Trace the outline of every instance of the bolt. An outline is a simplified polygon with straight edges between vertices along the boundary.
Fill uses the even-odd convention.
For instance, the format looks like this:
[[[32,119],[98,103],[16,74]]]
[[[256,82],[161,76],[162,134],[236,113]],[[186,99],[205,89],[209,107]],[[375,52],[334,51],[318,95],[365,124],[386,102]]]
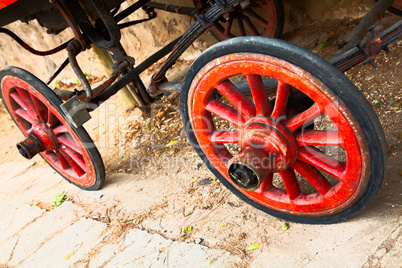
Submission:
[[[255,176],[253,172],[247,168],[246,168],[243,166],[238,166],[231,175],[234,180],[243,187],[247,187],[254,183],[254,178]]]

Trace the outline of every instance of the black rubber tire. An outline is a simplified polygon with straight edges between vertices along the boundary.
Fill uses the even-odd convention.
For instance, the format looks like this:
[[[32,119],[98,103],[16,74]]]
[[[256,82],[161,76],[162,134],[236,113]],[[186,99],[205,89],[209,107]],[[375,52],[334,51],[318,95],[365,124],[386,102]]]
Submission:
[[[188,71],[183,84],[181,96],[181,111],[183,123],[190,143],[207,166],[212,172],[227,188],[244,201],[258,209],[276,217],[289,221],[313,224],[330,224],[344,221],[356,215],[365,209],[375,198],[382,184],[387,153],[385,137],[380,123],[372,108],[365,98],[352,82],[328,62],[317,55],[305,49],[278,39],[258,37],[240,37],[224,41],[213,46],[200,55],[191,66]],[[308,72],[328,87],[338,97],[342,100],[362,129],[369,148],[370,160],[371,167],[369,181],[365,191],[358,200],[347,209],[336,214],[316,217],[292,215],[272,210],[253,201],[244,195],[221,175],[208,160],[198,143],[190,123],[187,104],[189,89],[194,78],[201,69],[211,61],[222,56],[234,53],[248,53],[246,52],[268,55],[291,63]]]
[[[96,179],[94,185],[87,187],[82,186],[75,183],[70,180],[64,176],[44,158],[42,157],[52,168],[66,180],[71,183],[82,189],[90,191],[95,191],[101,188],[105,180],[105,170],[103,162],[99,152],[96,147],[92,140],[86,131],[83,127],[75,128],[74,126],[70,125],[72,129],[83,144],[87,144],[86,149],[94,167],[96,175]],[[9,75],[19,78],[23,80],[30,85],[49,101],[49,102],[59,113],[67,123],[68,121],[61,108],[62,101],[59,98],[48,86],[36,77],[27,71],[17,67],[10,66],[0,71],[0,82],[4,76]],[[1,87],[0,89],[0,95],[3,99]],[[8,112],[10,114],[9,108],[5,105]],[[15,124],[15,119],[11,116]]]
[[[285,20],[285,15],[284,8],[282,0],[274,0],[275,7],[277,12],[277,18],[276,16],[277,24],[277,28],[273,37],[276,38],[280,38],[281,35],[283,31]],[[218,42],[223,41],[223,40],[216,35],[212,30],[211,33]]]

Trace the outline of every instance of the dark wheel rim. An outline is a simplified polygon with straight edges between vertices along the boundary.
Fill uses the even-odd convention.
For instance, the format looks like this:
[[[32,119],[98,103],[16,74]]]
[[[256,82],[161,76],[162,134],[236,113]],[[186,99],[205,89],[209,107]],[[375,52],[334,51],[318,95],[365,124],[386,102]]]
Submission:
[[[35,137],[39,142],[42,148],[41,155],[50,165],[66,178],[72,182],[83,187],[90,187],[94,185],[96,181],[96,177],[95,168],[91,158],[87,151],[86,147],[89,144],[84,144],[58,110],[37,90],[20,78],[8,75],[1,80],[2,96],[11,116],[26,137]]]
[[[256,36],[275,37],[279,37],[280,31],[277,30],[280,26],[279,12],[274,0],[264,0],[262,1],[251,1],[251,5],[244,10],[239,7],[234,11],[230,13],[228,17],[220,21],[215,23],[211,29],[218,39],[224,40],[238,36]]]
[[[334,95],[326,86],[307,72],[289,63],[270,56],[250,53],[238,53],[217,58],[202,68],[192,82],[188,96],[188,112],[191,125],[198,143],[211,165],[230,183],[251,200],[270,209],[289,214],[305,216],[317,216],[332,215],[349,207],[363,194],[369,179],[368,171],[369,157],[361,129],[341,100]],[[228,169],[236,161],[259,160],[254,165],[255,174],[262,176],[262,183],[254,190],[248,190],[240,186],[229,174]],[[320,130],[310,127],[316,118],[326,116],[335,128]],[[241,75],[245,77],[251,91],[249,96],[236,87],[234,80]],[[312,102],[308,107],[300,109],[292,98],[300,93]],[[277,82],[276,91],[271,95],[264,88],[263,79],[274,78]],[[344,159],[332,157],[330,153],[319,150],[320,145],[344,152]],[[237,151],[231,151],[227,145],[234,145],[238,147]],[[308,184],[314,189],[308,190],[303,184]],[[222,121],[225,128],[218,126]],[[266,159],[269,164],[264,166]]]

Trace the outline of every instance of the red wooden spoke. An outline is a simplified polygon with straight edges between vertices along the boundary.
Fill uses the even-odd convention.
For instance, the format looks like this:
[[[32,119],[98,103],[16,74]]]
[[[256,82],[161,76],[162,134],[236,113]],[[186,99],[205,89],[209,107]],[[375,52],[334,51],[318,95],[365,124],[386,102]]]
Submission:
[[[58,135],[64,133],[68,133],[68,132],[67,128],[63,125],[61,125],[53,129],[53,133],[56,135]]]
[[[227,121],[235,126],[239,128],[245,123],[245,121],[241,114],[236,110],[226,105],[214,100],[211,100],[205,107],[206,110],[214,114]]]
[[[342,145],[343,143],[342,138],[339,133],[340,132],[334,131],[329,131],[307,130],[297,135],[296,139],[300,147],[310,145],[326,145],[335,146]]]
[[[240,133],[241,132],[235,131],[231,132],[227,131],[216,131],[212,134],[211,138],[211,142],[214,143],[220,144],[231,143],[235,144],[239,143]]]
[[[16,102],[21,108],[28,112],[29,111],[31,111],[29,106],[25,103],[17,92],[14,92],[10,94],[10,95]],[[30,115],[33,117],[36,115],[32,114]]]
[[[309,182],[320,194],[324,196],[325,195],[329,192],[332,187],[332,186],[321,173],[320,173],[313,167],[302,162],[298,161],[296,161],[292,166],[295,170]]]
[[[35,112],[39,118],[42,122],[47,122],[48,110],[44,104],[35,97],[31,95],[31,97],[35,110]]]
[[[52,127],[56,125],[59,120],[57,118],[49,109],[48,111],[48,118],[47,116],[48,120],[47,123],[48,127],[52,128]]]
[[[300,148],[299,153],[299,160],[306,163],[311,165],[329,174],[338,179],[343,180],[344,178],[344,173],[346,168],[345,164],[325,154],[317,149],[313,147],[307,146],[309,147],[304,147]]]
[[[21,108],[19,108],[15,110],[15,113],[26,121],[30,123],[30,124],[34,124],[35,123],[35,119],[29,114],[24,110]]]
[[[58,136],[57,138],[59,142],[66,146],[67,146],[75,151],[79,153],[81,153],[81,151],[75,142],[71,139],[69,135],[65,134]]]
[[[265,90],[262,78],[260,75],[248,75],[247,77],[251,90],[253,98],[255,103],[256,111],[257,116],[268,116],[271,114],[272,110],[272,105],[269,101]]]
[[[253,36],[260,36],[259,32],[258,31],[253,24],[250,19],[246,16],[242,16],[243,21],[245,22],[246,26],[250,32],[251,32]]]
[[[275,105],[273,109],[271,117],[278,119],[286,115],[287,104],[290,92],[290,86],[287,84],[280,81],[278,81],[278,85],[276,98]]]
[[[239,18],[237,18],[237,24],[240,32],[240,36],[246,36],[246,34],[244,26],[242,20]]]
[[[64,151],[61,149],[60,148],[60,152],[71,167],[78,176],[79,177],[80,177],[85,174],[84,170],[82,170],[78,164]]]
[[[304,124],[311,122],[313,120],[321,114],[321,109],[318,104],[314,103],[316,104],[313,105],[308,109],[297,115],[293,117],[285,123],[285,125],[292,133]]]
[[[35,118],[37,114],[36,113],[35,108],[32,102],[32,100],[29,94],[26,90],[20,88],[16,88],[16,90],[22,99],[26,104],[27,112],[33,116]]]
[[[245,11],[244,9],[244,14],[255,21],[261,25],[265,28],[269,27],[268,26],[268,22],[257,14],[250,9],[246,9]]]
[[[254,104],[242,94],[232,82],[228,80],[226,80],[217,85],[217,89],[243,116],[246,119],[253,117],[256,113],[256,110]]]
[[[272,186],[273,177],[273,173],[269,173],[267,177],[262,182],[259,188],[254,191],[257,193],[262,194],[270,190]]]
[[[72,150],[67,147],[63,149],[61,149],[69,156],[70,156],[73,161],[84,171],[86,170],[86,166],[85,162],[82,157],[82,155]]]
[[[55,152],[58,160],[62,169],[65,170],[66,170],[70,167],[67,161],[64,157],[62,153],[58,150],[55,151]]]
[[[289,168],[279,173],[283,181],[288,195],[290,200],[293,200],[300,196],[301,192],[296,176],[293,169],[291,168]]]
[[[226,38],[227,37],[230,35],[230,31],[232,27],[233,21],[233,19],[230,19],[227,23],[226,28],[225,26],[225,30],[224,34]]]

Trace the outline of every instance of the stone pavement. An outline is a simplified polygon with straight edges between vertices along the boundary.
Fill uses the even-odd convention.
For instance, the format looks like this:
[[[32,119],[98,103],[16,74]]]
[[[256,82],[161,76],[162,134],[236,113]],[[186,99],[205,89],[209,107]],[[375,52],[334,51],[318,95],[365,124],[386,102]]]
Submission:
[[[245,260],[242,255],[236,255],[225,250],[194,243],[185,242],[154,231],[145,227],[141,229],[128,227],[123,231],[92,216],[79,205],[69,201],[52,210],[44,210],[40,200],[50,200],[53,195],[61,189],[66,189],[74,194],[75,187],[69,185],[49,168],[37,167],[31,162],[22,162],[4,163],[0,165],[0,267],[51,267],[400,267],[402,242],[400,195],[398,201],[386,199],[388,203],[376,202],[368,211],[348,222],[332,225],[316,225],[292,224],[291,231],[279,234],[274,232],[270,234],[269,245]],[[123,190],[116,184],[96,192],[78,191],[82,199],[88,199],[105,194],[111,195],[115,200]],[[396,207],[396,213],[381,214],[380,210],[385,205]]]

